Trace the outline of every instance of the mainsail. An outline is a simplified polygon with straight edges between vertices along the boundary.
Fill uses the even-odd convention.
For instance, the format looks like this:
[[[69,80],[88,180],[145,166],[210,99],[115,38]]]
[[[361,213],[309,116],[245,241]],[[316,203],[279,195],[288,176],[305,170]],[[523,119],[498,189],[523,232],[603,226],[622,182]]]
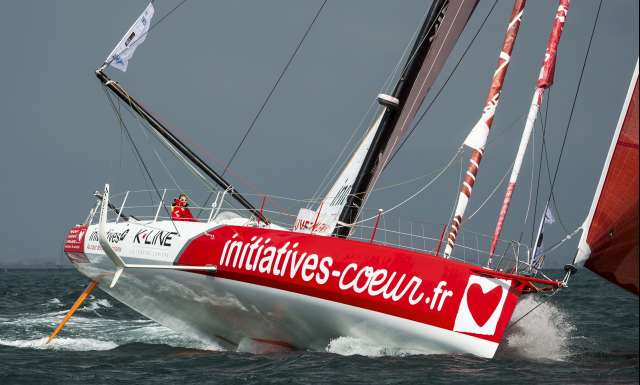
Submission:
[[[638,275],[639,259],[638,235],[639,231],[638,202],[638,168],[639,132],[638,121],[639,117],[638,102],[638,61],[637,61],[624,104],[594,198],[590,211],[583,225],[583,230],[574,264],[581,264],[599,275],[633,293],[639,295],[639,279]]]
[[[356,152],[366,154],[362,160],[350,161],[321,205],[335,199],[335,192],[343,192],[345,199],[335,201],[340,204],[333,209],[340,215],[328,219],[330,228],[335,228],[333,234],[344,237],[348,236],[351,230],[351,225],[355,222],[366,199],[412,122],[426,95],[437,77],[477,4],[477,0],[434,0],[417,37],[406,64],[392,94],[379,96],[380,103],[385,106],[383,113],[372,127]]]

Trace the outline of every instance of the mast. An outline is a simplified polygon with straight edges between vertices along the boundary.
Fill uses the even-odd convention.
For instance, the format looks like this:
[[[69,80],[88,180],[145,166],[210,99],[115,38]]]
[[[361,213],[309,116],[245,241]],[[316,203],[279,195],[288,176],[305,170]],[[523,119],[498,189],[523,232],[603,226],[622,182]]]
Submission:
[[[381,117],[380,121],[361,166],[353,182],[344,186],[349,191],[333,234],[342,237],[347,237],[351,230],[351,225],[355,222],[366,199],[388,161],[401,137],[412,120],[461,33],[476,5],[477,0],[434,0],[422,26],[400,77],[391,95],[379,95],[378,99],[386,108]]]
[[[96,75],[103,85],[108,88],[124,102],[132,107],[133,111],[146,121],[159,134],[206,175],[210,178],[223,189],[230,192],[228,193],[257,218],[267,224],[271,223],[254,206],[227,181],[181,141],[167,128],[143,106],[135,99],[119,84],[108,77],[101,69],[96,70]]]
[[[523,132],[508,185],[505,194],[490,247],[488,264],[490,264],[497,245],[516,185],[517,180],[523,161],[543,97],[545,90],[553,84],[558,45],[560,40],[566,19],[570,4],[570,0],[560,0],[546,49],[543,63],[541,68]]]
[[[521,19],[526,1],[522,0],[516,0],[514,5],[497,64],[486,100],[482,115],[465,140],[464,144],[472,148],[472,151],[467,171],[460,189],[456,208],[452,220],[445,250],[444,257],[448,259],[451,255],[462,219],[472,192],[488,135],[494,119],[495,111],[498,105],[502,88],[519,28],[521,23]]]

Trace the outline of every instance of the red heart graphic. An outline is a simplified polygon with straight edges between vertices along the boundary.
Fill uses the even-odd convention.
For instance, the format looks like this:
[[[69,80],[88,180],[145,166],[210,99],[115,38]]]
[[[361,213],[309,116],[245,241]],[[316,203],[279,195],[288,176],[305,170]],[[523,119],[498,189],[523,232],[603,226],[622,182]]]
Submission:
[[[473,318],[478,326],[482,327],[493,314],[501,299],[502,295],[502,287],[497,286],[486,293],[483,292],[482,287],[478,284],[473,284],[468,288],[467,295],[467,305]]]

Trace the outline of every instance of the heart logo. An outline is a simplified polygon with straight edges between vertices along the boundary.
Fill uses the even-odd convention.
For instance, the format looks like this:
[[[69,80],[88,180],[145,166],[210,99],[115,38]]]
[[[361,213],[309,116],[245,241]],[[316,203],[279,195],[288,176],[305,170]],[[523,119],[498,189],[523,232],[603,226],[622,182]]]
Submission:
[[[467,295],[467,305],[472,316],[477,325],[481,327],[484,326],[489,319],[493,314],[501,299],[503,287],[497,286],[487,292],[488,293],[483,292],[481,285],[477,284],[473,284],[468,288]]]

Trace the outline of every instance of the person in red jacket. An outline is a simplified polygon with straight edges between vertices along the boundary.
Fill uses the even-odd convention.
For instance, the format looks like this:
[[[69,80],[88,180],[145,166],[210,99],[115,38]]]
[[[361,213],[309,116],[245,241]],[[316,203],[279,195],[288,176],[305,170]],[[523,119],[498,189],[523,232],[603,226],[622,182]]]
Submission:
[[[191,221],[196,222],[198,219],[194,218],[188,206],[188,197],[184,194],[180,194],[178,198],[174,199],[173,203],[171,207],[171,212],[172,220],[179,221]]]

